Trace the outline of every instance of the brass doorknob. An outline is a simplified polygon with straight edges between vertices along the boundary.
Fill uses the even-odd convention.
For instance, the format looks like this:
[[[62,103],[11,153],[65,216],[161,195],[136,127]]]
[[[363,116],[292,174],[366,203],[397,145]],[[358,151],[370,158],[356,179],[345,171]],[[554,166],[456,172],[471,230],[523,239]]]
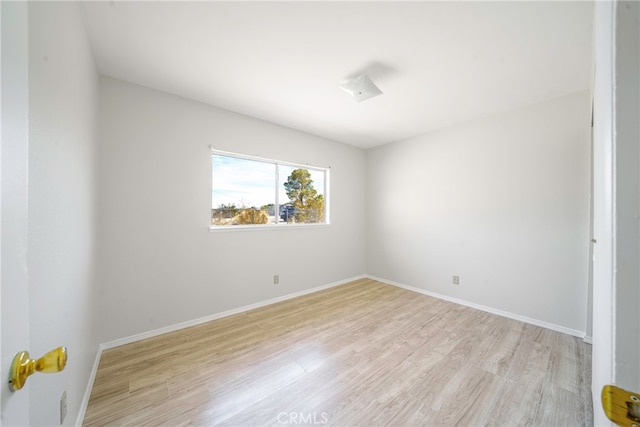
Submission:
[[[67,360],[67,352],[66,347],[62,346],[47,353],[39,359],[30,359],[27,351],[19,352],[14,358],[11,367],[9,386],[12,391],[17,391],[23,387],[28,377],[35,372],[52,373],[60,372],[65,368]]]
[[[640,394],[634,393],[612,385],[604,385],[601,395],[602,403],[604,411],[609,420],[622,427],[640,427]]]

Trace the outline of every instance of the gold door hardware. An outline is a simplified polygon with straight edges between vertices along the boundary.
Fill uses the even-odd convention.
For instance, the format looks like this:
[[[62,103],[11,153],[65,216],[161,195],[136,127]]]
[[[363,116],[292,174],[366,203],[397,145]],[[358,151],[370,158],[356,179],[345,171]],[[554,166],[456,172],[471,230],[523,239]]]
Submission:
[[[17,391],[23,387],[28,377],[36,371],[46,373],[54,373],[62,371],[65,368],[67,360],[67,352],[66,347],[62,346],[50,351],[38,359],[30,359],[27,351],[19,352],[14,358],[11,366],[9,386],[12,391]]]
[[[609,420],[622,427],[640,427],[640,395],[612,385],[605,385],[602,391],[602,403],[604,411]]]

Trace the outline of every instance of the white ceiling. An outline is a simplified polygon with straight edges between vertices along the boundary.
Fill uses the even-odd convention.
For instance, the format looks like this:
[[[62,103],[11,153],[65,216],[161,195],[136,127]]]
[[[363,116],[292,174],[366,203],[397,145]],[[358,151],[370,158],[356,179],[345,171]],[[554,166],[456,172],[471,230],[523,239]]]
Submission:
[[[110,2],[86,2],[82,6],[90,41],[100,74],[160,90],[338,141],[365,148],[401,140],[448,125],[482,117],[589,88],[591,75],[592,2],[189,2]],[[339,84],[365,71],[385,94],[358,104],[339,88]]]

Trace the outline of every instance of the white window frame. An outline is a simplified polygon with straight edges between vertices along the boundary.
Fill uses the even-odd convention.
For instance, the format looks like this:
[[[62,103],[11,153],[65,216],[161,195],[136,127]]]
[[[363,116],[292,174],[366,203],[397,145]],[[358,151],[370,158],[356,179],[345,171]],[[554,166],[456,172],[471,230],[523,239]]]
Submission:
[[[330,167],[322,167],[290,162],[226,151],[214,149],[212,146],[210,156],[216,155],[260,162],[275,165],[276,169],[274,176],[275,182],[274,188],[275,192],[275,211],[277,219],[275,223],[263,224],[231,225],[221,226],[217,226],[210,223],[209,230],[213,232],[243,231],[265,229],[288,229],[311,228],[320,228],[330,226]],[[325,221],[322,223],[281,223],[279,219],[280,204],[278,187],[279,181],[279,166],[285,166],[305,169],[323,172],[324,180],[323,184],[324,188],[324,215]],[[213,179],[213,169],[209,175]],[[210,200],[210,206],[214,200]],[[211,185],[213,191],[213,180]]]

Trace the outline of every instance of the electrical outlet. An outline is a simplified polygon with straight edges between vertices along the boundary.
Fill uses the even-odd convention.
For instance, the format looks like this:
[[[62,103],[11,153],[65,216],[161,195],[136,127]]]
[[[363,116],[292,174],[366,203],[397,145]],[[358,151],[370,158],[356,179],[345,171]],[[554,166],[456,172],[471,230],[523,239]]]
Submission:
[[[459,285],[459,276],[455,275],[453,277],[453,284],[455,285]]]
[[[66,416],[67,412],[67,395],[66,391],[64,391],[61,397],[60,402],[60,425],[62,425]]]
[[[279,275],[274,275],[273,278],[273,284],[279,284]]]

